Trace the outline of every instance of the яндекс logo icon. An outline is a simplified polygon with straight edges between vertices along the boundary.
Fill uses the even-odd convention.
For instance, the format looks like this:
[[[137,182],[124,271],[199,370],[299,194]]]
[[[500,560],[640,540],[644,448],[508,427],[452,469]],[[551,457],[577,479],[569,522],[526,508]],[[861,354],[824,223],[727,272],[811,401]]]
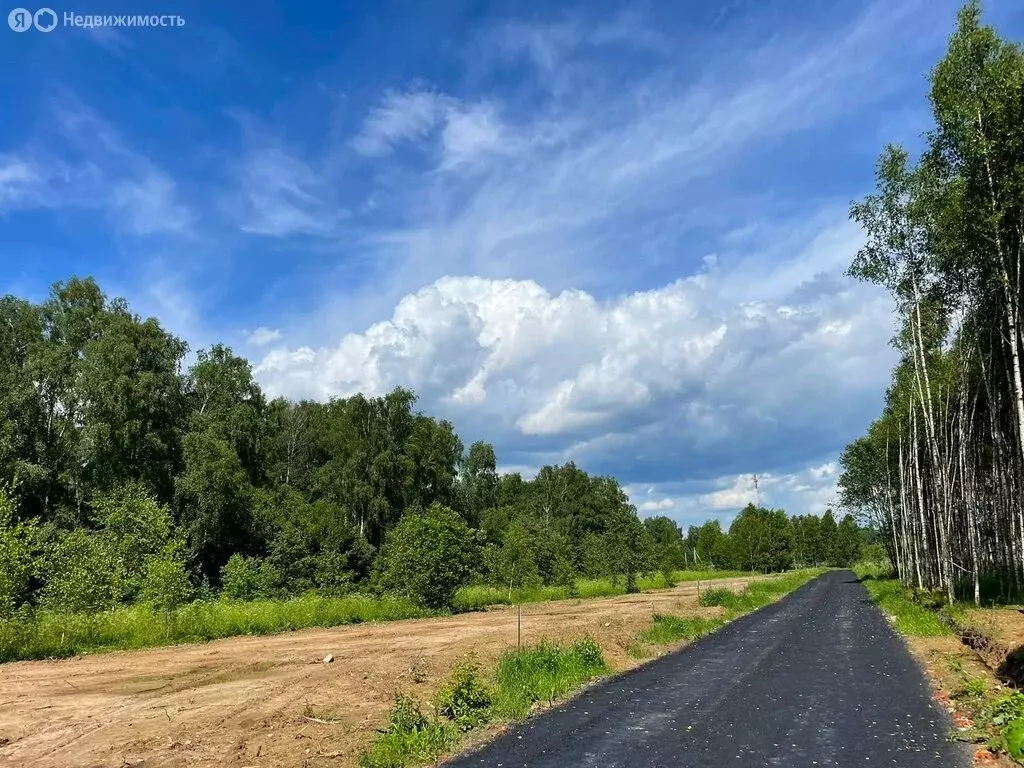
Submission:
[[[31,11],[23,8],[15,8],[8,14],[8,23],[11,29],[17,32],[24,32],[33,27],[33,15]]]
[[[14,32],[25,32],[33,27],[42,32],[51,32],[58,26],[58,18],[56,12],[50,8],[41,8],[34,13],[26,8],[15,8],[8,13],[8,25]]]

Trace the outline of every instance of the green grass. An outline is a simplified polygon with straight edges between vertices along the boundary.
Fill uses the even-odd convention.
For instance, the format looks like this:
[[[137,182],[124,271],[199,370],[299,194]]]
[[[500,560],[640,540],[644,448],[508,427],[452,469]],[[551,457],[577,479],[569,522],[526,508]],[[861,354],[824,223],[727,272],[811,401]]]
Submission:
[[[389,714],[388,726],[375,737],[369,750],[360,756],[359,768],[401,768],[405,766],[435,762],[458,741],[458,729],[451,723],[441,718],[425,716],[418,704],[407,696],[398,695],[396,699],[396,704]]]
[[[28,659],[61,658],[83,653],[134,649],[204,641],[240,635],[262,635],[313,627],[328,627],[364,622],[416,618],[437,615],[403,598],[358,596],[332,597],[308,595],[286,600],[259,600],[250,602],[198,601],[167,614],[145,605],[127,606],[96,614],[71,614],[46,610],[26,611],[10,619],[0,620],[0,662]],[[542,587],[535,589],[514,591],[510,602],[508,591],[498,587],[482,586],[465,587],[457,594],[454,608],[458,611],[479,609],[488,605],[576,598],[587,599],[625,594],[624,586],[607,579],[578,580],[573,591],[565,587]],[[674,574],[675,582],[746,575],[729,571],[681,571]],[[665,584],[660,574],[638,578],[640,589],[660,588]]]
[[[785,573],[770,579],[752,581],[739,593],[728,589],[718,588],[702,592],[699,602],[704,607],[719,606],[725,608],[727,617],[732,618],[760,608],[772,602],[776,599],[796,589],[822,573],[825,569],[804,569]]]
[[[728,589],[716,588],[702,592],[699,603],[703,606],[721,606],[726,608],[726,616],[709,618],[699,617],[681,617],[658,614],[654,616],[652,626],[639,632],[629,649],[629,653],[636,658],[646,658],[652,655],[649,646],[669,645],[686,640],[695,640],[716,630],[733,618],[766,605],[776,598],[797,588],[821,573],[823,569],[806,569],[785,574],[774,579],[752,582],[738,594]]]
[[[634,642],[629,648],[629,653],[636,658],[646,658],[653,655],[648,646],[665,646],[684,641],[694,640],[713,632],[728,622],[723,618],[681,617],[659,614],[654,615],[652,626],[639,632]]]
[[[497,716],[510,719],[519,719],[526,716],[535,703],[545,701],[551,703],[608,670],[601,649],[593,640],[583,639],[569,646],[544,641],[535,647],[507,651],[500,659],[495,677],[495,689],[493,697],[493,707]]]
[[[357,596],[335,598],[305,596],[285,601],[264,600],[249,602],[214,601],[193,603],[170,614],[164,614],[141,604],[96,614],[67,614],[43,610],[0,622],[0,662],[22,659],[61,658],[85,652],[132,649],[191,642],[199,642],[239,635],[263,635],[312,627],[325,627],[373,621],[387,621],[433,615],[405,599],[392,597],[376,598]]]
[[[898,630],[905,635],[922,637],[948,635],[952,632],[941,620],[936,612],[914,601],[911,594],[899,581],[889,578],[873,578],[870,573],[862,573],[862,568],[858,566],[856,570],[864,585],[869,591],[873,599],[885,613],[892,617]]]
[[[368,750],[360,756],[359,768],[393,768],[435,762],[458,743],[460,733],[482,725],[494,719],[522,719],[537,701],[552,702],[608,670],[601,651],[593,640],[583,639],[569,646],[544,641],[533,647],[511,650],[502,655],[491,683],[482,682],[477,666],[470,664],[456,666],[448,681],[435,697],[435,716],[426,716],[419,705],[408,697],[399,695],[389,717],[388,724],[373,740]]]
[[[459,590],[454,601],[454,608],[459,611],[479,610],[492,605],[511,605],[569,599],[589,599],[622,595],[626,593],[623,579],[614,584],[611,579],[579,579],[571,590],[568,586],[544,586],[522,589],[512,589],[511,594],[507,588],[489,585],[478,585],[465,587]],[[750,576],[746,571],[677,571],[672,574],[673,583],[679,583]],[[637,577],[637,586],[641,591],[666,588],[664,577],[659,573]]]

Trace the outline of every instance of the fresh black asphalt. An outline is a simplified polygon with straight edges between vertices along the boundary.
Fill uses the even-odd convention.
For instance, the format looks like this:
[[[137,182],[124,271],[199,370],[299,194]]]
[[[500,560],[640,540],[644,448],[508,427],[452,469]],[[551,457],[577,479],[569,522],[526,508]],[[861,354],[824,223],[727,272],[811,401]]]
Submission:
[[[965,746],[947,743],[948,715],[931,700],[928,684],[910,654],[851,571],[830,571],[777,602],[739,620],[683,649],[592,688],[566,704],[517,725],[480,750],[446,763],[449,768],[569,768],[574,766],[652,768],[879,766],[960,768],[969,765]]]

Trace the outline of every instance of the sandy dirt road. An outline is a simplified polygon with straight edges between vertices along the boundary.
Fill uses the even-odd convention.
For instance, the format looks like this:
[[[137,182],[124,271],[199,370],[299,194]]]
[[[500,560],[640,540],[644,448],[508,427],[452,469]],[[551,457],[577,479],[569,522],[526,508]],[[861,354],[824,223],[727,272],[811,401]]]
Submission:
[[[120,768],[124,766],[232,766],[320,768],[353,766],[392,703],[396,690],[426,699],[440,686],[454,663],[470,654],[486,665],[516,641],[516,611],[509,608],[443,618],[348,626],[326,630],[307,630],[265,637],[232,638],[209,643],[148,650],[93,655],[60,661],[0,664],[0,767]],[[698,607],[695,584],[688,583],[674,589],[606,599],[531,604],[523,607],[523,641],[530,644],[543,638],[571,640],[587,634],[599,640],[615,670],[636,666],[626,650],[638,630],[648,625],[655,611],[683,615],[713,615],[720,609]],[[746,579],[716,580],[715,585],[739,589]],[[326,654],[334,655],[334,663],[323,664]]]

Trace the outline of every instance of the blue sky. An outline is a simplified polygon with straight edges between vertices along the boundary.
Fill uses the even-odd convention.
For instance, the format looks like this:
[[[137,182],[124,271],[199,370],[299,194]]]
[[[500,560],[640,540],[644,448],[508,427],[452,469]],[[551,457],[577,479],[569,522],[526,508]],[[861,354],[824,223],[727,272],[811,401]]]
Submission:
[[[504,467],[525,470],[566,459],[622,479],[642,513],[666,513],[685,523],[730,514],[753,497],[751,474],[760,474],[763,500],[797,512],[820,511],[834,496],[838,453],[877,413],[893,360],[891,308],[886,295],[842,277],[861,235],[846,219],[849,202],[871,190],[874,158],[887,140],[916,146],[928,124],[926,75],[951,32],[958,3],[941,0],[860,2],[737,1],[663,3],[250,3],[245,7],[190,2],[53,7],[59,14],[177,13],[184,27],[0,32],[0,290],[40,300],[54,280],[88,274],[199,348],[221,339],[252,360],[261,384],[272,394],[320,398],[408,386],[420,393],[422,409],[452,419],[466,440],[492,440]],[[1014,0],[987,2],[986,17],[1011,38],[1024,34],[1024,6]]]

